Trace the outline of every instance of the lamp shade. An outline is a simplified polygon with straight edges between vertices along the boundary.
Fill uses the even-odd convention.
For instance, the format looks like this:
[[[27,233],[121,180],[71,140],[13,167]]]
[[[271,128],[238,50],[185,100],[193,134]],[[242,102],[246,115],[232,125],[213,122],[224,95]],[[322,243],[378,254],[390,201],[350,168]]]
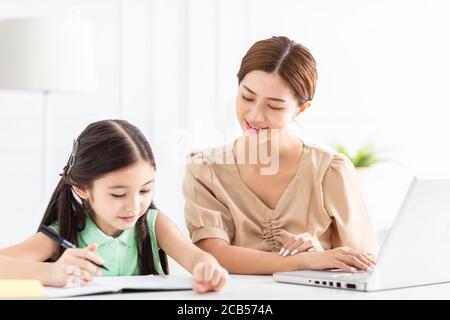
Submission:
[[[74,18],[61,19],[55,18],[23,18],[15,19],[0,20],[0,88],[52,91],[77,92],[90,91],[95,88],[95,61],[93,43],[92,26],[88,21]]]

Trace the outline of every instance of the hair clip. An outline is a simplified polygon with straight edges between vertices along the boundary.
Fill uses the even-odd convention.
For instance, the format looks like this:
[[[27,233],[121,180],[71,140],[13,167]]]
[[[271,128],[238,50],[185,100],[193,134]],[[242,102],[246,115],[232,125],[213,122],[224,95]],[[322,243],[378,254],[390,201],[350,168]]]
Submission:
[[[67,176],[75,163],[76,155],[78,148],[79,143],[78,140],[74,140],[73,145],[73,147],[69,161],[69,167],[67,171]]]
[[[71,188],[72,195],[76,201],[77,202],[80,204],[84,204],[83,203],[81,198],[73,188]]]

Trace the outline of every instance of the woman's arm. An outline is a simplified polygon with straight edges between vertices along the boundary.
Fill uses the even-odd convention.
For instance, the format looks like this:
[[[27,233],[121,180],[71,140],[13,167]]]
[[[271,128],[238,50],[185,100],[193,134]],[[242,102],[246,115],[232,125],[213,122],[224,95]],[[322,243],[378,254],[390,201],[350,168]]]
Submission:
[[[342,247],[321,252],[304,252],[291,256],[281,256],[275,252],[267,252],[241,247],[229,245],[225,240],[214,238],[200,240],[197,244],[200,248],[214,255],[221,265],[231,273],[240,274],[271,274],[279,272],[305,269],[314,270],[320,270],[332,268],[339,268],[347,272],[353,272],[357,269],[365,270],[369,270],[374,267],[374,262],[367,258],[364,253],[348,248]]]
[[[268,252],[242,247],[230,245],[223,239],[211,238],[202,240],[196,243],[200,248],[214,255],[221,265],[231,273],[238,274],[272,274],[275,272],[289,271],[301,269],[307,269],[307,261],[304,252],[293,256],[281,256],[275,252]]]

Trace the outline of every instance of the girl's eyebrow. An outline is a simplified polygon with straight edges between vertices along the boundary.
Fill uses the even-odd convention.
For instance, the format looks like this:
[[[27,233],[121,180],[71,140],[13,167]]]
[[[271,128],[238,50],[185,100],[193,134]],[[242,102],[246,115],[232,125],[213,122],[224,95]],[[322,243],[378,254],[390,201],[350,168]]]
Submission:
[[[108,189],[113,189],[126,188],[130,188],[127,186],[121,185],[118,185],[114,186],[108,187]],[[151,180],[150,180],[142,185],[143,186],[145,186],[153,182],[155,180],[153,179]]]
[[[271,97],[267,97],[268,100],[270,100],[282,102],[287,102],[284,99]],[[251,93],[255,95],[256,95],[256,93],[250,89],[245,85],[243,85],[243,89],[244,88]]]

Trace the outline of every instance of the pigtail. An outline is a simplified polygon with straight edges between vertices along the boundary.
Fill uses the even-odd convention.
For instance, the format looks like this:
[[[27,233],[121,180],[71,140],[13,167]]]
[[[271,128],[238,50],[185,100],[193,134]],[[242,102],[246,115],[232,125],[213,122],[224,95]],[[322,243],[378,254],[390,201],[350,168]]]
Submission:
[[[64,172],[59,182],[52,195],[41,222],[40,225],[44,224],[48,226],[54,223],[58,226],[60,236],[77,245],[77,233],[84,228],[86,220],[86,216],[84,208],[86,206],[78,199],[76,199],[73,193],[72,186],[67,180],[67,176]],[[54,255],[51,260],[56,261],[61,256],[65,249],[57,245]]]
[[[138,220],[136,224],[136,240],[138,252],[138,263],[139,271],[141,275],[152,274],[157,274],[155,266],[153,260],[153,254],[151,244],[151,240],[147,218],[147,214],[143,214]],[[161,266],[165,275],[169,273],[166,253],[163,250],[159,250],[158,254],[160,258]],[[148,209],[156,209],[155,204],[154,206],[153,201]]]

